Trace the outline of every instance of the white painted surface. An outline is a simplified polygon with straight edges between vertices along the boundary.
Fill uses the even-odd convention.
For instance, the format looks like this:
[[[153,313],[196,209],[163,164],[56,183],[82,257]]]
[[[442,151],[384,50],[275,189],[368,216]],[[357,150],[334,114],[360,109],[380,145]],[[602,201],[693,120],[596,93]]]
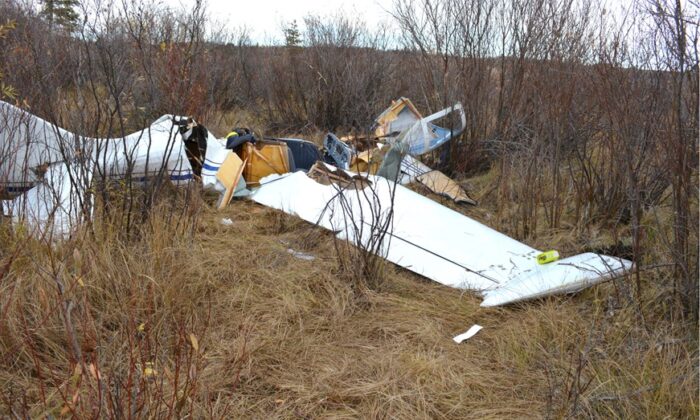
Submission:
[[[42,180],[32,170],[42,165],[73,161],[77,159],[90,160],[94,165],[94,173],[96,177],[114,178],[118,179],[130,174],[134,181],[139,182],[148,177],[158,175],[169,177],[176,185],[188,183],[192,178],[192,170],[186,155],[184,143],[177,129],[173,124],[173,118],[185,118],[168,115],[162,116],[145,129],[128,135],[122,138],[98,139],[86,137],[71,133],[32,114],[0,100],[0,187],[30,186]]]
[[[496,306],[556,294],[573,293],[600,282],[617,277],[632,269],[632,262],[622,259],[590,253],[584,253],[544,265],[538,265],[533,269],[511,280],[499,288],[485,292],[485,297],[481,305],[485,307]]]
[[[92,209],[89,202],[83,200],[91,200],[86,191],[92,180],[92,172],[90,168],[59,162],[49,166],[42,181],[33,188],[11,201],[3,201],[3,213],[12,217],[14,223],[21,222],[28,228],[31,235],[50,240],[68,238],[80,223],[92,216]]]
[[[391,206],[391,191],[395,188],[393,229],[385,239],[383,257],[394,263],[447,286],[484,292],[486,299],[483,306],[493,306],[558,293],[570,292],[622,274],[633,266],[631,262],[610,257],[601,258],[595,254],[583,254],[543,266],[537,264],[536,257],[539,251],[399,185],[393,186],[386,179],[370,176],[374,189],[338,191],[337,187],[319,184],[301,172],[291,174],[270,176],[261,180],[262,186],[250,196],[254,201],[283,211],[336,232],[338,237],[356,243],[365,243],[369,237],[373,202],[380,203],[381,212],[386,212]],[[351,211],[347,219],[337,204],[339,194],[343,195]],[[355,229],[351,226],[365,227]]]
[[[57,238],[69,236],[81,221],[92,214],[90,186],[93,178],[121,179],[130,174],[133,183],[140,183],[151,176],[162,176],[177,185],[187,185],[192,179],[192,172],[181,136],[173,123],[174,116],[165,114],[145,129],[120,138],[108,139],[96,139],[73,134],[10,104],[0,101],[0,187],[7,190],[29,189],[11,201],[2,201],[3,213],[10,215],[14,220],[22,220],[36,235],[50,235]]]
[[[459,344],[468,339],[472,337],[483,328],[483,327],[477,324],[475,324],[466,331],[466,332],[453,337],[453,341],[454,341],[458,344]]]
[[[44,164],[51,164],[73,158],[76,148],[81,146],[82,138],[71,133],[8,103],[0,101],[0,186],[7,188],[15,188],[31,186],[40,179],[30,170]]]
[[[177,129],[172,123],[174,116],[165,114],[145,129],[128,135],[123,138],[105,139],[100,139],[94,142],[92,151],[96,164],[96,176],[114,179],[123,178],[129,173],[133,181],[140,182],[149,177],[158,176],[163,176],[170,179],[175,185],[184,185],[192,180],[192,169],[186,155],[185,145]]]

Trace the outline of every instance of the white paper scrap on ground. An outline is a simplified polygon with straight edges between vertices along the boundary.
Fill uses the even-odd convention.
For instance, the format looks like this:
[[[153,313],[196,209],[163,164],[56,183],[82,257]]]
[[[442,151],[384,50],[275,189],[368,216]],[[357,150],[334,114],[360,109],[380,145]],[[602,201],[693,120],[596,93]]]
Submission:
[[[453,338],[454,341],[458,344],[459,344],[468,339],[472,337],[479,331],[483,328],[483,327],[477,324],[476,324],[471,327],[464,333],[458,335]]]
[[[225,226],[230,226],[234,224],[234,222],[229,218],[222,218],[220,221],[221,224]]]

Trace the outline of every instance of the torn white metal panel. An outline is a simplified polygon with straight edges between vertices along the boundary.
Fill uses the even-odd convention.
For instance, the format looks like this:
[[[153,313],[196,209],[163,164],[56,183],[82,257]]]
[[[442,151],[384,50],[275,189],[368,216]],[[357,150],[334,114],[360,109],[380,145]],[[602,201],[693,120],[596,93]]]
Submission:
[[[49,166],[41,181],[27,192],[11,201],[3,201],[3,213],[12,217],[14,223],[23,223],[33,236],[51,239],[63,239],[68,237],[80,223],[91,216],[91,198],[87,191],[92,180],[93,173],[91,167],[75,163],[58,162]]]
[[[107,139],[99,139],[92,144],[92,152],[96,165],[95,175],[112,179],[130,177],[133,182],[145,182],[148,178],[156,176],[164,176],[177,185],[184,185],[193,179],[192,169],[186,154],[185,146],[180,134],[173,123],[174,119],[184,118],[165,114],[145,129],[128,135],[123,138]]]
[[[576,292],[600,282],[620,276],[632,269],[633,265],[630,261],[622,259],[590,253],[584,253],[543,265],[536,265],[533,269],[525,271],[519,276],[511,280],[499,288],[485,292],[485,297],[481,305],[485,307],[496,306],[556,294],[563,294]]]
[[[538,251],[523,244],[399,185],[395,186],[382,177],[369,177],[374,184],[373,188],[385,211],[391,207],[391,192],[395,187],[393,229],[388,238],[387,259],[410,270],[446,285],[468,289],[482,290],[498,286],[525,269],[536,263],[534,259]],[[346,224],[340,211],[330,212],[327,205],[338,193],[336,188],[319,184],[302,173],[293,173],[265,183],[251,197],[257,202],[296,215],[312,223],[318,223],[325,228],[340,232],[341,236],[352,240],[356,234],[341,227]],[[349,190],[342,192],[352,205],[354,215],[370,215],[372,203],[366,198],[374,195],[369,186],[363,195]],[[356,220],[355,223],[370,223],[369,220]]]
[[[466,331],[466,332],[453,337],[453,341],[458,344],[462,343],[462,342],[467,340],[474,336],[479,331],[484,328],[483,327],[477,324],[475,324]]]
[[[371,233],[371,229],[359,230],[352,227],[370,225],[373,215],[377,214],[377,204],[385,212],[391,208],[392,191],[395,187],[393,228],[387,235],[384,245],[384,256],[387,260],[440,283],[453,287],[493,293],[494,299],[499,296],[496,291],[503,290],[502,303],[571,290],[567,283],[577,282],[584,277],[595,283],[620,274],[631,267],[631,262],[607,257],[599,264],[584,255],[573,257],[573,262],[585,261],[589,266],[580,267],[559,264],[537,265],[536,257],[540,252],[461,214],[447,208],[400,185],[393,185],[382,177],[368,177],[373,185],[363,189],[339,191],[336,186],[319,184],[302,172],[290,174],[265,178],[261,186],[251,197],[256,202],[297,216],[335,232],[342,239],[346,239],[356,244],[363,243]],[[338,194],[342,194],[350,211],[340,211],[331,203],[338,198]],[[562,278],[562,267],[567,267],[566,276]],[[598,270],[602,274],[591,276],[592,270]],[[537,285],[533,279],[533,273],[537,273]]]
[[[221,193],[225,192],[226,188],[221,182],[217,180],[216,175],[219,169],[227,157],[231,150],[225,148],[225,139],[219,140],[209,136],[204,163],[203,162],[201,175],[203,187],[206,189],[212,189]]]
[[[130,176],[132,181],[141,182],[150,176],[163,175],[178,185],[188,183],[192,178],[192,171],[180,133],[174,125],[174,121],[183,118],[165,114],[145,129],[128,135],[122,138],[98,139],[82,136],[69,132],[34,115],[0,100],[0,189],[10,193],[9,196],[26,191],[42,179],[39,173],[46,170],[48,165],[58,162],[70,162],[77,158],[83,159],[91,159],[95,169],[95,176],[118,179]]]
[[[0,101],[0,193],[0,197],[16,195],[29,189],[41,178],[40,172],[44,172],[49,164],[73,159],[77,148],[81,147],[82,138],[71,133],[8,103]]]
[[[26,223],[37,234],[51,234],[55,237],[67,236],[91,210],[91,183],[93,177],[113,179],[122,179],[128,177],[135,183],[140,183],[153,176],[162,176],[178,185],[188,184],[192,179],[192,171],[182,138],[174,123],[183,117],[164,115],[147,128],[122,138],[110,139],[97,139],[76,135],[9,104],[0,101],[0,199],[14,198],[13,202],[3,202],[3,212]]]

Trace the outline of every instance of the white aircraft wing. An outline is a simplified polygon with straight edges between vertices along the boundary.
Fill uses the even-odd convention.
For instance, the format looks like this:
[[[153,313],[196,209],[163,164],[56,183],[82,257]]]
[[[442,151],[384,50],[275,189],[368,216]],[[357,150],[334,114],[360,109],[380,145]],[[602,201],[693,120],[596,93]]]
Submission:
[[[484,292],[486,298],[483,306],[493,306],[555,293],[569,292],[622,274],[632,266],[631,262],[610,257],[600,257],[595,254],[585,254],[545,265],[539,265],[536,260],[539,251],[399,185],[393,185],[382,177],[368,177],[374,186],[356,190],[347,189],[341,190],[335,185],[322,185],[301,172],[278,176],[271,176],[262,180],[261,187],[250,196],[256,202],[291,214],[335,232],[342,239],[346,239],[356,244],[366,243],[372,232],[370,227],[379,207],[385,213],[391,208],[392,194],[394,189],[393,226],[387,233],[381,256],[396,264],[447,286]],[[345,202],[347,211],[342,211],[337,203],[341,194]]]

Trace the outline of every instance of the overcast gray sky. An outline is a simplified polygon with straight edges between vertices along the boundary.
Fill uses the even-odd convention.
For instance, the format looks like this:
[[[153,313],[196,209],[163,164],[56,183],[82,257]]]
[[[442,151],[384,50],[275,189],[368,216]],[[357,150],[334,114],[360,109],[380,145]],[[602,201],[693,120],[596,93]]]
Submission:
[[[325,16],[343,11],[348,16],[354,16],[372,25],[391,23],[391,19],[386,11],[391,9],[393,0],[299,0],[295,1],[273,0],[245,0],[241,1],[221,0],[207,0],[209,15],[218,22],[229,22],[234,26],[246,25],[250,29],[253,42],[262,43],[267,43],[274,40],[280,41],[283,37],[281,28],[285,23],[295,20],[302,26],[304,17],[310,14]],[[184,6],[189,8],[194,4],[194,0],[160,0],[165,4],[173,7]]]
[[[206,0],[209,15],[215,23],[229,25],[232,29],[246,26],[252,43],[271,44],[283,42],[283,36],[282,27],[293,20],[297,21],[303,30],[303,18],[310,14],[325,16],[341,13],[365,22],[371,27],[380,25],[395,28],[395,22],[389,14],[395,0],[234,0]],[[621,20],[623,15],[622,10],[629,8],[635,0],[591,0],[604,8],[617,20]],[[196,0],[153,0],[159,3],[175,8],[182,7],[191,8]],[[681,0],[681,4],[687,9],[688,0]],[[692,16],[697,15],[697,9]]]

